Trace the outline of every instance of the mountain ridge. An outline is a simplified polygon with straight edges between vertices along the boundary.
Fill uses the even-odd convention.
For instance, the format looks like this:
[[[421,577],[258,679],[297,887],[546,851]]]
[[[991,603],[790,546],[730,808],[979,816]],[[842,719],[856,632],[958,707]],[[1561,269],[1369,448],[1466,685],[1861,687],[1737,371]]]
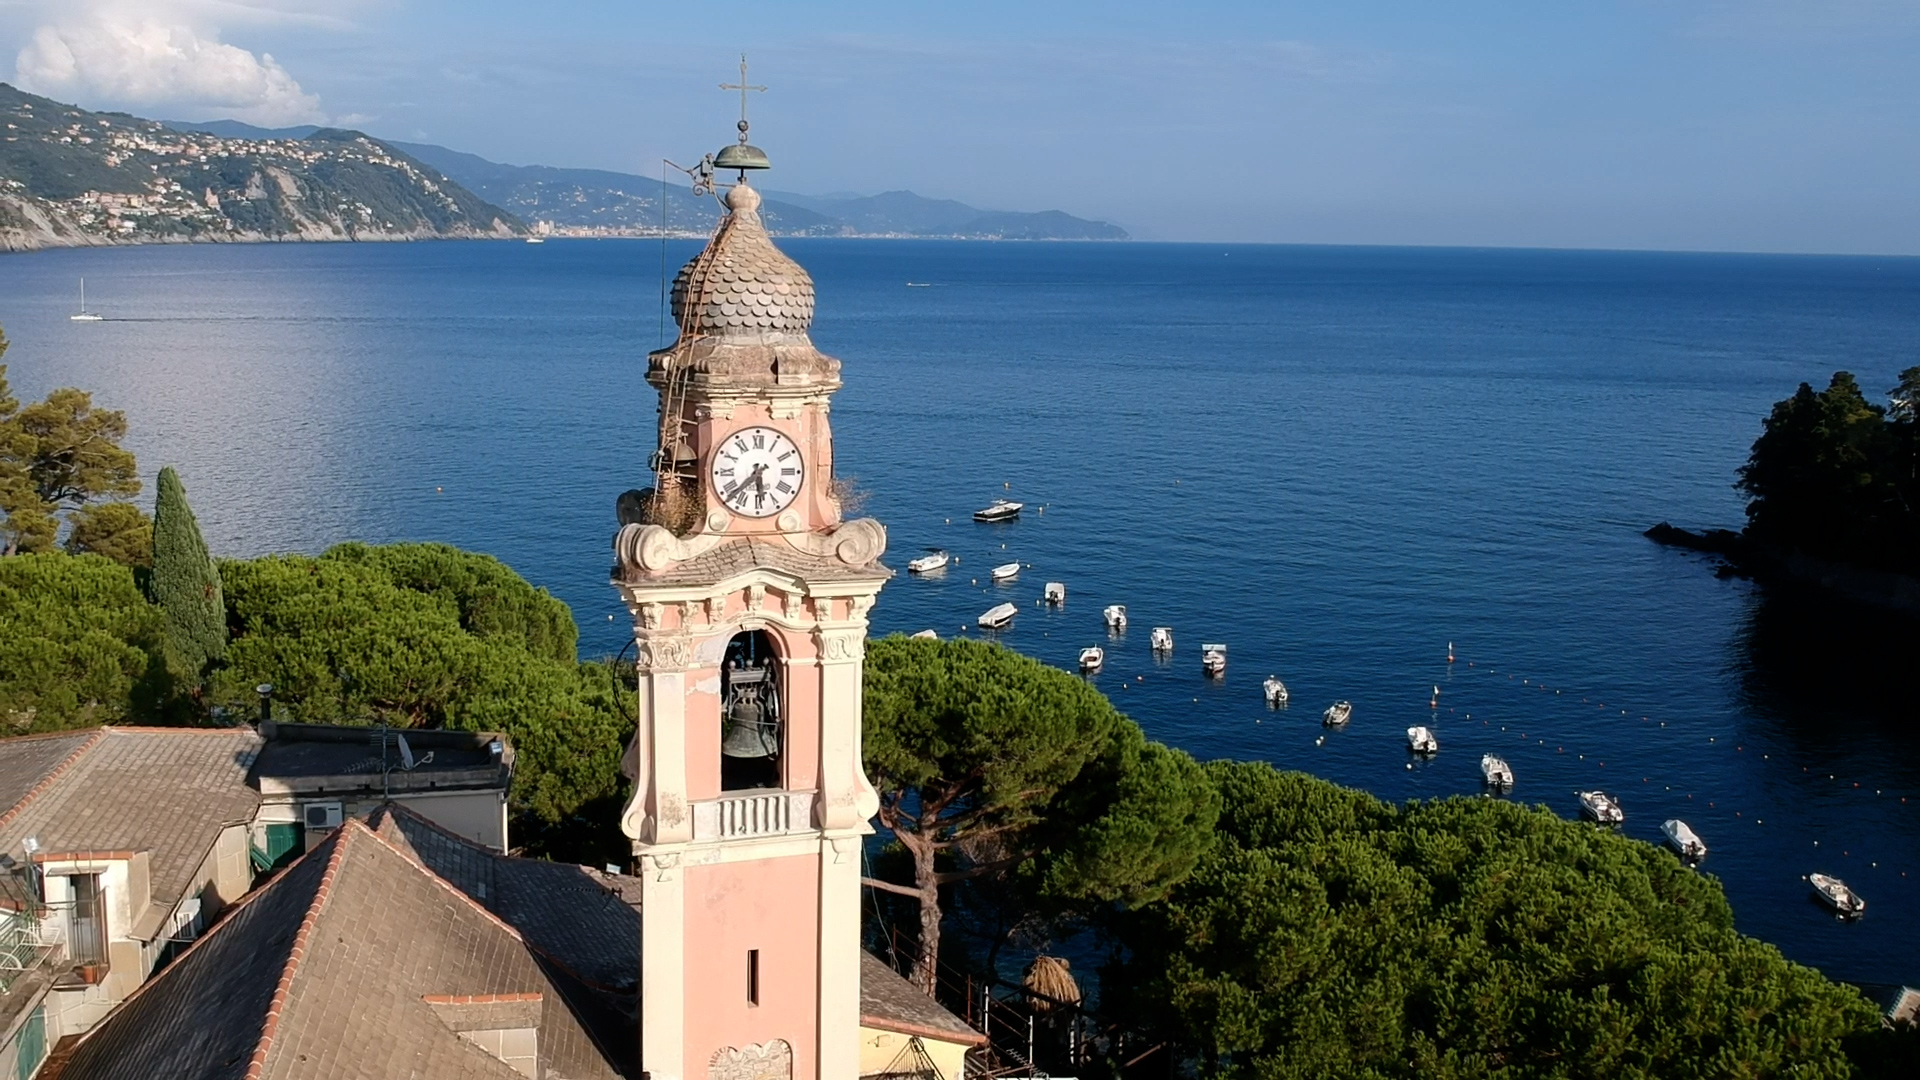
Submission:
[[[91,111],[0,85],[0,251],[160,242],[356,241],[515,236],[528,231],[518,218],[393,146],[357,131],[315,127],[296,139],[186,132],[125,113]]]

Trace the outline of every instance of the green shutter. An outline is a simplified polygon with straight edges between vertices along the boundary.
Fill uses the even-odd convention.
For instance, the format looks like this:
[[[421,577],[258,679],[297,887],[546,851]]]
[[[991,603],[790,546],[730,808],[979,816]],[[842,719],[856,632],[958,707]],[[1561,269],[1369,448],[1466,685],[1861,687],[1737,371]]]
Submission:
[[[44,1006],[35,1009],[20,1029],[17,1040],[16,1080],[30,1080],[47,1055],[47,1044]]]

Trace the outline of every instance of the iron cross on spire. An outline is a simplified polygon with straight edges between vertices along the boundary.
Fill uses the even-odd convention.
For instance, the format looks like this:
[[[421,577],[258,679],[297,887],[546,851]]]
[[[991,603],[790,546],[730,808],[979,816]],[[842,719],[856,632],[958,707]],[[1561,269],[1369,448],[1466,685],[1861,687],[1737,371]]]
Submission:
[[[747,142],[749,126],[747,117],[748,107],[748,91],[765,92],[768,88],[763,85],[752,85],[748,83],[748,65],[746,55],[742,53],[740,64],[740,82],[736,84],[720,84],[721,89],[729,91],[738,90],[741,97],[741,117],[738,123],[739,141],[742,145]]]

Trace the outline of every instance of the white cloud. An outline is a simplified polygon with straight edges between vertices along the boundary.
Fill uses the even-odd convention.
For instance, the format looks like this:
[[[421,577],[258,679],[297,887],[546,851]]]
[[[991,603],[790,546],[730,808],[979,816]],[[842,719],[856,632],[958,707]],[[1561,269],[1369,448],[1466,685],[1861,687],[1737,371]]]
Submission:
[[[150,115],[192,113],[191,119],[219,115],[268,126],[325,121],[318,96],[304,90],[295,78],[271,56],[222,42],[209,16],[227,5],[147,3],[127,6],[115,3],[61,3],[16,57],[16,83],[24,90],[65,100],[144,111]]]

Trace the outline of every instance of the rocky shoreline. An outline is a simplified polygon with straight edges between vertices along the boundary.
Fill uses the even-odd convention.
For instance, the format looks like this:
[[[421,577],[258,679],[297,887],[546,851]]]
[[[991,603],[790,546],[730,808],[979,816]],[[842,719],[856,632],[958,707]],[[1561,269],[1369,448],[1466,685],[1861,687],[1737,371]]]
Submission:
[[[1724,529],[1693,531],[1661,521],[1642,534],[1657,543],[1717,556],[1722,560],[1715,571],[1720,577],[1739,576],[1763,582],[1808,587],[1847,601],[1907,615],[1920,616],[1920,578],[1850,566],[1757,542],[1740,533]]]

